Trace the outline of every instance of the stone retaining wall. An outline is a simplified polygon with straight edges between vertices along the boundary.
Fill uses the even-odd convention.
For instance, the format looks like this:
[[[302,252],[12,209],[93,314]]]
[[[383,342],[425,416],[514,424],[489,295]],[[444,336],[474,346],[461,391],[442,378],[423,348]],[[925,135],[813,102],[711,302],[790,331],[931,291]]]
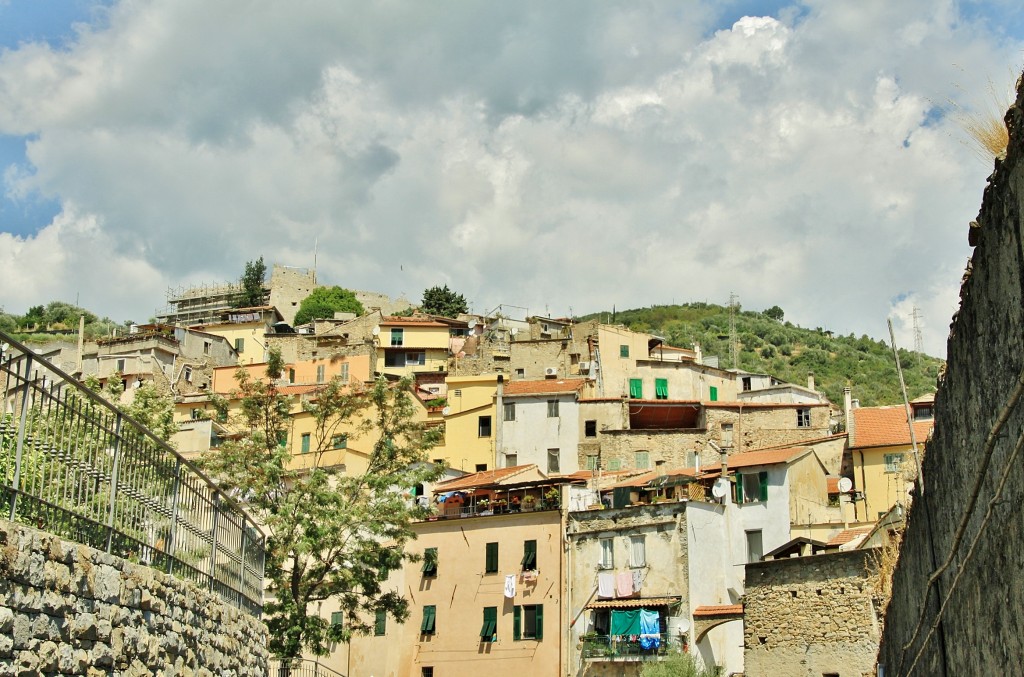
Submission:
[[[192,584],[96,550],[17,524],[0,520],[0,677],[11,675],[98,675],[146,676],[155,675],[264,677],[267,663],[267,628],[260,620],[224,603],[220,598]]]

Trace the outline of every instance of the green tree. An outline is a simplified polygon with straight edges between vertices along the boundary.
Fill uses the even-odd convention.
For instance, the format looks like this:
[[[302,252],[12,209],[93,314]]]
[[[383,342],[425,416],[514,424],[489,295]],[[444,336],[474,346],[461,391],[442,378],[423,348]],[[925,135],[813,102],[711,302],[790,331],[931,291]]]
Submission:
[[[257,260],[246,262],[241,281],[242,291],[236,303],[236,307],[256,307],[264,304],[265,295],[264,284],[266,276],[266,266],[261,255]]]
[[[352,291],[336,286],[331,287],[318,287],[302,301],[295,317],[295,324],[305,324],[315,319],[332,318],[335,312],[350,312],[360,316],[365,310]]]
[[[720,670],[716,668],[709,669],[702,666],[691,654],[685,653],[670,652],[663,660],[648,662],[644,663],[640,673],[640,677],[716,677],[720,674]]]
[[[294,658],[306,650],[317,655],[327,654],[331,642],[348,640],[354,632],[368,632],[372,626],[365,621],[380,610],[403,622],[408,616],[407,601],[398,593],[382,589],[389,574],[416,556],[405,553],[404,544],[415,536],[410,523],[427,512],[403,496],[403,491],[440,477],[441,469],[426,463],[428,450],[437,442],[437,434],[412,420],[415,410],[408,379],[392,385],[381,377],[369,390],[352,392],[339,378],[329,382],[305,408],[315,425],[307,469],[291,469],[288,448],[279,442],[289,432],[289,400],[276,389],[283,365],[278,352],[271,352],[265,380],[252,379],[243,369],[238,372],[240,415],[228,423],[243,435],[208,455],[203,464],[221,479],[223,486],[247,498],[250,511],[269,531],[265,568],[270,599],[264,616],[271,634],[270,651],[282,658]],[[341,428],[373,440],[365,473],[351,476],[324,462]],[[336,626],[315,614],[316,601],[335,599],[345,616],[345,623]]]
[[[424,290],[421,305],[421,311],[431,314],[454,318],[461,313],[468,313],[467,301],[463,295],[450,290],[446,284],[444,287],[435,286]]]
[[[784,311],[777,305],[775,305],[765,310],[764,310],[762,314],[767,317],[781,323],[784,318]]]

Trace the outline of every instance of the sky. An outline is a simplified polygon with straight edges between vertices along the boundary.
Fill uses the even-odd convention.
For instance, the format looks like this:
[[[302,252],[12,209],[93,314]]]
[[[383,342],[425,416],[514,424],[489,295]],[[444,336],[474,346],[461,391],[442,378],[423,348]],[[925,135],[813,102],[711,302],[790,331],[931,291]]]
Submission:
[[[265,0],[0,0],[0,309],[21,314],[34,305],[62,299],[118,320],[144,321],[164,307],[169,288],[239,279],[248,260],[317,269],[318,282],[419,300],[424,288],[446,284],[465,295],[476,313],[505,304],[552,317],[691,301],[725,304],[734,293],[745,310],[783,307],[786,319],[802,326],[887,339],[886,318],[893,318],[898,344],[912,349],[914,307],[926,352],[942,357],[969,249],[966,236],[993,165],[968,145],[961,117],[1008,104],[1024,58],[1024,12],[1015,1],[886,0],[766,2],[593,0],[531,1],[302,0],[291,4]]]

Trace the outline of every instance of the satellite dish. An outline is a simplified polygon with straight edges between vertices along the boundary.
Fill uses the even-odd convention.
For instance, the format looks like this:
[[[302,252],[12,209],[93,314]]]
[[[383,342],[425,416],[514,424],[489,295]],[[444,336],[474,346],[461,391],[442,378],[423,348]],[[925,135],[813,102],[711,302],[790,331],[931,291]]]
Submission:
[[[847,477],[842,477],[838,483],[838,488],[840,493],[846,493],[850,492],[853,487],[852,481]]]
[[[381,330],[379,326],[374,326],[371,332],[373,336],[377,336],[379,335]]]
[[[468,328],[470,329],[474,329],[477,325],[477,324],[476,320],[469,320],[468,323]]]
[[[724,498],[728,493],[729,481],[724,478],[719,478],[714,483],[712,487],[712,495],[717,498]]]
[[[450,415],[451,411],[451,410],[450,406],[445,406],[442,410],[442,415],[446,417]]]
[[[680,617],[677,626],[680,633],[688,632],[690,628],[690,622],[688,618],[684,617]]]

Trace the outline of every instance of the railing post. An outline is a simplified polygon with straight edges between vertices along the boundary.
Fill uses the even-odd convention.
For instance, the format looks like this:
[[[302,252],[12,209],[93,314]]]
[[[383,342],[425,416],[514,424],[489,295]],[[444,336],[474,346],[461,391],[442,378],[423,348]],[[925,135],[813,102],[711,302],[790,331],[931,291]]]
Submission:
[[[238,607],[242,609],[242,599],[246,598],[245,591],[245,572],[246,568],[247,534],[246,528],[247,518],[245,514],[242,515],[241,532],[240,573],[238,587]]]
[[[215,573],[217,550],[217,535],[219,518],[220,496],[219,492],[215,491],[213,495],[213,506],[214,514],[211,538],[211,551],[209,567],[210,585],[210,590],[215,593],[215,584],[216,578]]]
[[[16,446],[15,469],[11,484],[12,494],[9,520],[15,521],[18,494],[20,487],[20,478],[27,419],[29,405],[31,381],[32,353],[27,353],[26,358],[24,384]]]
[[[113,465],[111,473],[110,488],[110,497],[107,526],[107,536],[106,551],[109,555],[112,551],[112,546],[116,508],[117,486],[118,482],[120,458],[121,440],[122,414],[117,412],[114,434],[113,459]]]
[[[168,540],[167,554],[168,568],[167,573],[172,575],[177,543],[176,541],[179,505],[180,485],[181,478],[180,474],[182,462],[179,457],[176,462],[172,490],[172,510],[171,525]]]

